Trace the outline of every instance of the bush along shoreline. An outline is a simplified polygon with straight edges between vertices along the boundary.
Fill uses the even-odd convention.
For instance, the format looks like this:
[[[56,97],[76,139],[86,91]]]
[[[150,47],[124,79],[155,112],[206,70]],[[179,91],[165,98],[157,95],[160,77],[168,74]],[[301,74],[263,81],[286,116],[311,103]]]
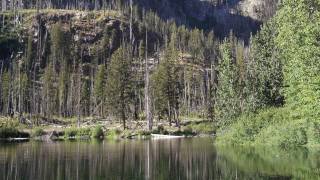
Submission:
[[[302,116],[290,113],[293,110],[289,108],[269,108],[271,109],[262,110],[255,114],[250,113],[240,117],[231,125],[220,129],[217,133],[216,144],[221,145],[250,145],[277,146],[283,148],[295,147],[299,146],[312,147],[320,145],[320,119],[309,115],[304,115]]]
[[[1,127],[0,130],[0,140],[11,139],[15,138],[24,139],[30,138],[30,134],[28,132],[20,131],[17,129],[13,127]]]

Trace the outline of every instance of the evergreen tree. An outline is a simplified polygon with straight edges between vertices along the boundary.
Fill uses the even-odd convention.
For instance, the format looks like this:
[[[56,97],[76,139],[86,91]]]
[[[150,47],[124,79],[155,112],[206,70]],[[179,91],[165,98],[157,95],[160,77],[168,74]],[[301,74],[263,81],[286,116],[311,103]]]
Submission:
[[[112,55],[110,64],[108,68],[107,77],[107,87],[106,91],[108,104],[109,104],[111,112],[115,113],[116,116],[120,117],[123,124],[123,128],[126,129],[126,121],[128,117],[129,109],[129,105],[131,104],[133,91],[132,87],[131,66],[132,63],[128,55],[127,49],[123,46],[122,46]]]
[[[30,72],[33,64],[33,57],[34,59],[33,55],[34,57],[33,52],[34,54],[33,49],[33,38],[31,34],[29,34],[27,43],[26,52],[25,66],[25,70],[28,72],[29,70]]]
[[[223,44],[220,47],[220,56],[219,62],[217,67],[218,77],[218,86],[216,94],[216,106],[214,110],[215,111],[215,115],[220,125],[224,125],[229,124],[231,120],[232,120],[238,115],[240,111],[239,106],[239,95],[236,88],[237,78],[237,73],[236,75],[237,70],[236,66],[232,57],[232,49],[230,40],[225,40]]]
[[[91,101],[91,84],[90,77],[88,76],[82,76],[81,83],[81,100],[80,105],[81,103],[82,115],[85,116],[90,116],[91,114],[91,107],[90,109]]]
[[[56,113],[56,99],[57,89],[54,85],[53,81],[55,78],[55,76],[53,70],[53,66],[51,62],[47,67],[44,75],[43,76],[43,99],[43,105],[44,115],[50,117]]]
[[[258,109],[262,108],[266,106],[277,106],[283,104],[283,98],[281,92],[283,81],[283,70],[282,72],[283,65],[279,57],[279,51],[275,43],[274,39],[276,34],[275,29],[275,25],[273,21],[270,21],[263,26],[262,29],[252,40],[250,48],[250,60],[247,65],[246,80],[246,107],[247,111],[254,111]]]
[[[99,109],[99,115],[102,117],[104,117],[104,110],[106,98],[105,87],[106,89],[106,74],[105,65],[100,65],[98,69],[98,71],[96,77],[94,90],[96,101],[97,99],[97,105]]]
[[[69,75],[70,75],[68,71],[64,69],[67,69],[67,67],[65,66],[63,66],[62,69],[61,73],[60,71],[59,84],[59,111],[61,116],[66,117],[67,115],[67,107],[68,93],[70,81]]]
[[[166,114],[168,118],[170,126],[173,118],[178,126],[179,124],[178,117],[180,109],[180,105],[179,98],[181,91],[181,86],[179,80],[179,68],[177,65],[178,56],[178,52],[176,51],[175,46],[174,37],[172,39],[169,46],[166,50],[163,60],[160,62],[159,66],[152,76],[153,85],[152,86],[154,94],[155,107],[157,114],[161,116],[161,115]]]
[[[10,93],[10,75],[8,71],[4,71],[6,72],[3,72],[1,80],[1,110],[3,114],[8,115],[9,111],[8,112],[9,107]]]

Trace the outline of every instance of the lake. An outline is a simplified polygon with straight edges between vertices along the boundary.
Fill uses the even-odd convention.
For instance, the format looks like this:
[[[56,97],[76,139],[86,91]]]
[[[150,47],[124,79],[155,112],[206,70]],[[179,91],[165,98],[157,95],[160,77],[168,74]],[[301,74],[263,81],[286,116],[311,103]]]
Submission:
[[[87,180],[100,179],[130,180],[141,179],[161,180],[190,179],[255,179],[320,179],[320,149],[309,150],[305,148],[300,148],[287,150],[271,148],[262,148],[222,146],[214,146],[214,138],[186,138],[182,139],[123,140],[119,141],[106,140],[102,141],[63,141],[46,143],[33,141],[22,143],[0,143],[0,179],[42,180],[79,179]]]

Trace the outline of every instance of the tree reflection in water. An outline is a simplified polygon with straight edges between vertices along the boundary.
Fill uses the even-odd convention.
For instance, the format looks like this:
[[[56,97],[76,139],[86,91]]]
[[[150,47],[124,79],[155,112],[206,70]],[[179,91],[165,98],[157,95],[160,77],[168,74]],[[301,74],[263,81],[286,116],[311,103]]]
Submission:
[[[239,179],[284,179],[299,178],[315,179],[320,176],[320,160],[319,152],[311,152],[305,149],[297,149],[288,151],[260,148],[256,148],[214,147],[214,139],[206,138],[188,138],[187,139],[159,140],[88,141],[60,142],[49,143],[32,142],[17,144],[0,144],[0,179],[27,179],[38,180],[63,179],[126,179],[130,180],[139,179]]]

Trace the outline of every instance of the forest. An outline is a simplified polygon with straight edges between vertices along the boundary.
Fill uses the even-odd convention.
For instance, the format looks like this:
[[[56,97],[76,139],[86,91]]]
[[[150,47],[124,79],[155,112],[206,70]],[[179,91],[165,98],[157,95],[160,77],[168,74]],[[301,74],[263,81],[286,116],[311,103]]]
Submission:
[[[262,21],[247,20],[251,26],[240,26],[241,31],[226,28],[222,34],[216,23],[194,19],[197,23],[185,23],[174,18],[165,18],[152,8],[142,7],[135,1],[97,1],[81,0],[67,1],[51,0],[30,2],[2,0],[0,44],[0,113],[5,125],[6,118],[16,119],[17,123],[36,127],[45,121],[56,121],[62,123],[72,121],[73,125],[79,127],[89,119],[120,123],[121,129],[134,129],[131,124],[141,122],[144,129],[150,131],[156,129],[162,132],[164,127],[158,124],[194,132],[201,126],[199,133],[215,134],[217,144],[269,144],[279,146],[314,146],[320,143],[320,11],[320,0],[284,0],[278,3],[276,13]],[[209,1],[217,7],[229,1]],[[253,23],[256,30],[247,33]],[[195,25],[206,23],[206,28]]]

